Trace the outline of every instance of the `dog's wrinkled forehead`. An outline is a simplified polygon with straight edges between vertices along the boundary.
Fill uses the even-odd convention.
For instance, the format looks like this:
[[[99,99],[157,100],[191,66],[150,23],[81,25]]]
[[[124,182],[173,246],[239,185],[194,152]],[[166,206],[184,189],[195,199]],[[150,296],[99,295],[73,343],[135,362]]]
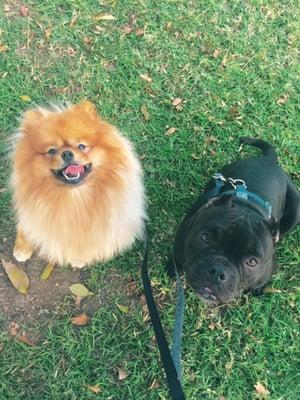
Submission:
[[[272,247],[272,238],[270,230],[267,223],[262,216],[245,211],[243,213],[238,209],[232,208],[210,207],[212,208],[201,208],[196,214],[191,225],[190,233],[194,240],[204,232],[208,233],[212,235],[212,245],[216,248],[228,249],[232,255],[234,252],[237,256],[240,254],[250,254],[260,256],[267,250]]]

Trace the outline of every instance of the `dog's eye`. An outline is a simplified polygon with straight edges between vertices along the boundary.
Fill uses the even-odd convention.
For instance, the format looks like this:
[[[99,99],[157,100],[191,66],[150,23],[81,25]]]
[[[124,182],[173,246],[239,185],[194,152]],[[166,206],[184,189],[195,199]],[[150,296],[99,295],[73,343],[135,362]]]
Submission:
[[[50,148],[47,152],[47,154],[51,155],[55,155],[57,153],[57,149],[55,148]]]
[[[252,257],[251,257],[245,261],[245,264],[249,267],[253,268],[257,266],[258,262],[258,260],[256,258]]]
[[[77,146],[79,150],[83,151],[84,150],[85,150],[87,146],[81,143],[82,144],[78,144],[78,146]]]
[[[205,244],[209,244],[211,239],[211,234],[207,232],[203,232],[201,235],[201,241],[205,243]]]

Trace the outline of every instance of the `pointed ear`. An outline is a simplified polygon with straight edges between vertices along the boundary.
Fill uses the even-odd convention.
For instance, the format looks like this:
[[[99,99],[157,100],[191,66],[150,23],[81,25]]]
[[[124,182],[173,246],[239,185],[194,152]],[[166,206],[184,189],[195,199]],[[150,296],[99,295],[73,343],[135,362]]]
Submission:
[[[275,242],[276,244],[279,240],[280,236],[280,231],[279,222],[273,217],[271,217],[270,226],[272,236],[274,244]]]
[[[87,100],[85,100],[83,101],[77,105],[77,109],[83,112],[90,114],[96,115],[96,109],[94,104]]]

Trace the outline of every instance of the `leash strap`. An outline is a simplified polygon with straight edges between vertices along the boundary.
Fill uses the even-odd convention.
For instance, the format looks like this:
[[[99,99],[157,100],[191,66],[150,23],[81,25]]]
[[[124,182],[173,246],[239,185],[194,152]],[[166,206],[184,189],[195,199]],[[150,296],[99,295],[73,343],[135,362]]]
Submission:
[[[175,366],[169,348],[166,338],[155,303],[152,291],[151,284],[148,273],[148,238],[147,231],[145,228],[145,233],[144,256],[141,271],[143,285],[144,289],[145,297],[147,304],[149,313],[155,334],[161,357],[162,362],[166,373],[169,390],[172,400],[185,400],[185,398]],[[180,352],[179,357],[180,359]]]
[[[171,352],[175,367],[179,378],[181,383],[182,383],[183,376],[181,362],[181,351],[182,337],[184,314],[184,288],[182,284],[181,279],[178,273],[174,257],[173,258],[173,262],[175,270],[176,280],[176,290],[177,298],[175,316],[175,322],[172,339],[172,348]]]

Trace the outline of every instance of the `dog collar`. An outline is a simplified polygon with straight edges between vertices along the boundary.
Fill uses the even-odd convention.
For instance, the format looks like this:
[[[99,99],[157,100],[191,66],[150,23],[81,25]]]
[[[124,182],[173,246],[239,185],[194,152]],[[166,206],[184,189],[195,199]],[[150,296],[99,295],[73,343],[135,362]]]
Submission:
[[[226,178],[220,173],[214,173],[213,177],[215,181],[215,186],[212,190],[214,197],[215,197],[221,194],[224,195],[233,195],[237,197],[242,199],[251,201],[255,203],[267,213],[267,219],[270,219],[272,214],[272,207],[270,203],[266,201],[256,194],[248,191],[245,181],[241,179]],[[233,190],[229,190],[227,191],[221,192],[222,188],[224,187],[227,182],[233,187]]]

